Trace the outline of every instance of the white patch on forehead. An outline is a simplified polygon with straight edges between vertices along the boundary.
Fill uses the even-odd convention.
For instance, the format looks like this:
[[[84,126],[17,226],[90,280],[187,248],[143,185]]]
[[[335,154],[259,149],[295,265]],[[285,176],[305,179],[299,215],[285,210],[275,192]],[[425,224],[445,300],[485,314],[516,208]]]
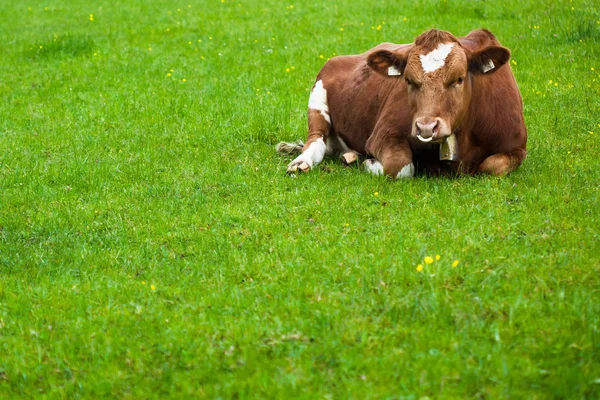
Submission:
[[[482,68],[483,73],[487,73],[487,72],[492,70],[496,67],[491,59],[489,59],[486,64],[483,65]]]
[[[329,115],[329,111],[327,99],[327,92],[323,85],[322,79],[316,82],[316,83],[310,95],[308,104],[308,108],[319,111],[325,120],[331,125],[331,119]]]
[[[388,76],[401,76],[402,74],[396,67],[392,65],[393,66],[388,67]]]
[[[426,55],[420,55],[420,58],[423,69],[426,73],[429,73],[437,70],[445,65],[445,61],[447,57],[451,51],[455,43],[442,43],[437,48]]]

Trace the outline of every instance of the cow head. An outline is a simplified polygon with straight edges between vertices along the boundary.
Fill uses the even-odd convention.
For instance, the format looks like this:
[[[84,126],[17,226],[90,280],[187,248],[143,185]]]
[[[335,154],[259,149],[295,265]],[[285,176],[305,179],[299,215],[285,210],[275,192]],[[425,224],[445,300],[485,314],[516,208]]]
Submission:
[[[408,95],[408,100],[413,116],[411,135],[424,142],[440,142],[459,128],[471,102],[473,79],[476,74],[492,74],[509,60],[510,54],[508,49],[498,46],[490,46],[471,51],[462,46],[456,38],[448,32],[432,29],[419,36],[412,45],[399,47],[396,51],[378,50],[369,55],[367,61],[370,67],[381,74],[396,79],[405,79]]]

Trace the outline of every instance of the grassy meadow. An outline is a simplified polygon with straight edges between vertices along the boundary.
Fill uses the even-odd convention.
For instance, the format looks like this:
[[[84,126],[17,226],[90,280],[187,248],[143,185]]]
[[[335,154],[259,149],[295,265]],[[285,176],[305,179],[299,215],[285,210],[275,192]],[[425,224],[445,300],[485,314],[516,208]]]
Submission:
[[[595,1],[353,1],[285,2],[273,0],[139,1],[34,0],[2,3],[0,25],[0,398],[412,398],[600,398],[600,5]],[[316,74],[328,57],[358,53],[385,41],[405,43],[433,26],[461,36],[476,28],[487,27],[512,51],[511,65],[521,89],[529,133],[528,156],[522,166],[508,177],[418,178],[393,182],[329,160],[309,174],[291,178],[284,173],[290,159],[274,153],[275,143],[306,137],[306,102]]]

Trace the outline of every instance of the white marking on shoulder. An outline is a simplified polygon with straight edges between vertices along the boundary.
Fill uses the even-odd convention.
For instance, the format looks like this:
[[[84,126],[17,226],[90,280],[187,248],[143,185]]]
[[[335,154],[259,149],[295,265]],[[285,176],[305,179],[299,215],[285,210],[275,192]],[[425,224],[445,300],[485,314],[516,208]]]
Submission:
[[[396,67],[392,65],[393,66],[388,67],[388,76],[401,76],[402,74]]]
[[[381,163],[375,159],[368,159],[363,162],[363,166],[364,170],[372,174],[377,175],[383,175],[383,167]]]
[[[329,109],[327,99],[327,90],[324,88],[322,80],[316,81],[316,83],[310,95],[309,99],[308,108],[319,111],[325,120],[331,125],[331,119],[329,115]]]
[[[445,61],[447,57],[450,53],[455,43],[441,43],[437,48],[426,55],[420,55],[420,58],[423,69],[426,73],[429,73],[437,70],[445,65]]]
[[[401,169],[401,171],[397,174],[396,179],[406,179],[414,177],[415,168],[413,163],[409,163]]]
[[[483,73],[487,73],[489,71],[493,70],[495,67],[495,65],[491,59],[489,59],[486,64],[483,65],[482,68]]]
[[[302,161],[305,162],[312,168],[322,161],[324,157],[326,150],[326,146],[322,137],[315,141],[311,143],[307,149],[299,156],[293,160],[291,164]]]

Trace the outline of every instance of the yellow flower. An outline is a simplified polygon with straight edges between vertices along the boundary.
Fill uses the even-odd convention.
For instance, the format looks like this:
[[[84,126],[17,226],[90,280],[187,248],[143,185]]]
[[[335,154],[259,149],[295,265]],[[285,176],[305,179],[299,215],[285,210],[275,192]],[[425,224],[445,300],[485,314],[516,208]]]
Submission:
[[[380,194],[378,192],[374,192],[374,196],[378,196]]]
[[[512,60],[512,64],[515,65],[517,65],[517,62],[514,60]]]
[[[89,15],[89,20],[92,21],[94,21],[94,15],[92,14]]]
[[[156,288],[154,284],[151,285],[151,290],[154,291],[156,290]]]
[[[144,281],[142,281],[142,285],[146,285],[146,282]]]
[[[434,261],[432,257],[428,256],[427,255],[424,259],[424,262],[427,264],[432,264]]]
[[[439,261],[441,257],[439,254],[435,256],[435,260],[438,261]]]
[[[290,72],[290,68],[286,68],[285,70],[286,72]]]
[[[452,264],[452,267],[457,267],[459,263],[459,260],[455,260]]]
[[[186,78],[184,78],[183,77],[182,82],[187,82]]]
[[[342,27],[341,26],[340,31],[344,31],[344,28]]]
[[[416,268],[417,271],[420,272],[423,270],[423,266],[422,264],[418,264]]]
[[[594,71],[594,67],[591,67],[591,71]]]

